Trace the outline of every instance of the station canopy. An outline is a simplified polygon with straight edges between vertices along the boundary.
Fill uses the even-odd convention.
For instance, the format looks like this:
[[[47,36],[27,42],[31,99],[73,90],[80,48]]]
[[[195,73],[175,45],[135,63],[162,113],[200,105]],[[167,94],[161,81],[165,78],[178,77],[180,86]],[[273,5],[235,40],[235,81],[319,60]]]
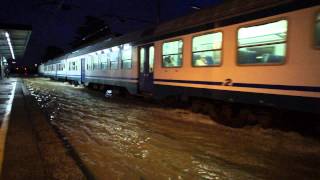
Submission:
[[[31,26],[21,25],[1,24],[0,22],[0,57],[4,57],[7,59],[13,58],[12,59],[20,58],[24,55],[31,33]]]

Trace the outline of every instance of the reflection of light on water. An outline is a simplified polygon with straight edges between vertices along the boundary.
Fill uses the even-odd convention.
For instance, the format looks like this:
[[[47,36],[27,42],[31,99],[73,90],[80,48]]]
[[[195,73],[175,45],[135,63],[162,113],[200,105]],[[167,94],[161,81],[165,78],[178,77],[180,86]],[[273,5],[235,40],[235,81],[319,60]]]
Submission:
[[[296,154],[302,154],[307,151],[308,147],[296,145],[303,142],[303,138],[289,137],[292,141],[289,149],[284,144],[288,145],[288,138],[281,132],[270,138],[266,132],[247,132],[253,130],[235,130],[216,125],[207,128],[208,125],[198,127],[197,125],[185,123],[179,123],[166,120],[169,116],[174,120],[181,118],[195,119],[197,117],[203,118],[203,116],[198,116],[191,112],[185,113],[181,110],[171,110],[159,108],[140,107],[133,103],[122,103],[114,102],[116,98],[109,101],[105,101],[102,94],[99,98],[94,93],[90,94],[85,90],[77,90],[82,88],[63,83],[47,81],[37,82],[31,80],[27,82],[31,87],[32,94],[43,109],[48,112],[48,116],[52,124],[57,126],[69,140],[79,153],[80,157],[93,173],[100,179],[210,179],[258,179],[255,177],[266,177],[262,172],[271,171],[277,171],[277,167],[281,166],[282,160],[304,158]],[[316,168],[308,166],[299,172],[305,176],[305,171],[318,173]],[[312,157],[316,156],[320,150],[313,144],[315,149],[308,151],[313,152]],[[273,149],[265,149],[271,145],[276,148],[276,154],[270,153]],[[273,143],[275,138],[283,136],[280,143]],[[278,163],[273,157],[281,154]],[[260,142],[269,145],[263,147]],[[269,158],[272,163],[268,167]],[[278,153],[286,149],[285,153]],[[255,170],[260,167],[261,172]],[[288,170],[282,173],[287,175]],[[251,142],[243,147],[247,142]],[[300,166],[295,168],[299,170]]]

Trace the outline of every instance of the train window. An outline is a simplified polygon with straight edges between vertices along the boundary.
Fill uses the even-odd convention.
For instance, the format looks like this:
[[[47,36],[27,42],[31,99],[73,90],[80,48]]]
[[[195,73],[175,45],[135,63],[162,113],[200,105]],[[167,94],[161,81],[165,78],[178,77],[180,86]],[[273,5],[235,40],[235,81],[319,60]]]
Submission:
[[[99,68],[99,63],[100,65],[99,60],[99,58],[97,54],[92,54],[91,58],[92,56],[92,70],[98,70]]]
[[[192,39],[192,65],[195,66],[211,66],[218,65],[221,63],[221,59],[222,39],[222,33],[220,32],[216,32],[218,33],[213,33],[197,36]]]
[[[122,48],[121,55],[122,69],[131,69],[132,65],[132,47],[130,45],[126,44],[121,47]]]
[[[283,63],[285,58],[286,51],[286,47],[287,29],[288,24],[287,20],[282,20],[278,21],[260,25],[240,28],[238,31],[238,64],[276,64]]]
[[[61,64],[58,64],[58,69],[57,67],[58,71],[63,71],[63,64],[59,63]]]
[[[183,44],[183,42],[182,40],[179,40],[175,41],[167,42],[163,43],[162,56],[162,61],[163,67],[181,67],[182,65]]]
[[[108,67],[108,55],[107,51],[102,51],[100,55],[101,68],[102,70],[106,70]]]
[[[110,61],[110,69],[118,69],[119,53],[119,47],[113,47],[111,48]]]
[[[71,63],[71,70],[75,71],[76,69],[77,71],[76,62],[74,61],[72,62]]]
[[[87,66],[87,70],[90,71],[94,70],[93,69],[93,59],[92,55],[88,55],[90,56],[88,57],[86,62]]]
[[[149,49],[149,73],[152,73],[153,72],[154,64],[154,46],[151,46]]]
[[[316,45],[319,49],[320,47],[320,12],[317,16],[316,23],[316,28],[315,32],[316,34],[315,33],[316,37]]]
[[[145,57],[145,48],[141,48],[140,51],[140,72],[143,73],[144,71]]]

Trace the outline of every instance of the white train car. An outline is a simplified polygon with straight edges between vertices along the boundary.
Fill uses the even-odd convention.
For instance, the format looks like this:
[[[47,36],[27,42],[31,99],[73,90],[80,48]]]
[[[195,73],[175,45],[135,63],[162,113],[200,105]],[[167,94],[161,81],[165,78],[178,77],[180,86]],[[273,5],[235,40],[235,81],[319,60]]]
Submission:
[[[274,0],[264,1],[241,1],[243,5],[239,7],[239,1],[234,0],[157,26],[153,28],[137,32],[117,38],[105,40],[75,51],[45,64],[44,74],[50,77],[57,76],[59,71],[55,71],[54,64],[64,64],[62,71],[66,79],[86,84],[106,85],[126,88],[131,94],[149,94],[159,99],[169,97],[196,102],[207,102],[216,101],[267,106],[316,113],[320,113],[320,10],[319,1],[304,1],[292,0],[278,1]]]
[[[82,82],[86,84],[92,83],[93,84],[109,85],[110,86],[125,87],[130,93],[135,94],[137,93],[137,60],[136,56],[133,56],[134,48],[132,48],[130,44],[124,44],[120,45],[107,48],[87,54],[80,58],[84,66],[82,74],[83,79]]]
[[[153,44],[156,49],[154,79],[155,93],[156,97],[173,95],[189,97],[217,99],[226,101],[256,104],[317,112],[320,110],[320,68],[319,31],[320,7],[316,6],[267,17],[206,30],[189,34],[185,34],[157,41]]]

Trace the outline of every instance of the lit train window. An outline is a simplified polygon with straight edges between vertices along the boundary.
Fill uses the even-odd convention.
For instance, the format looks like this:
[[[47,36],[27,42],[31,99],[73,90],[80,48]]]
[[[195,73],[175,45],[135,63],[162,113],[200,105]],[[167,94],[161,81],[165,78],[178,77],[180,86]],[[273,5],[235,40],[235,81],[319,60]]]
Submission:
[[[116,46],[111,48],[110,61],[110,69],[114,69],[112,70],[118,69],[119,57],[119,47]]]
[[[93,56],[91,55],[90,54],[86,62],[87,64],[87,70],[92,71],[93,69]]]
[[[162,56],[162,61],[163,67],[181,67],[182,65],[182,56],[183,46],[183,42],[182,40],[179,40],[175,41],[167,42],[163,43]]]
[[[154,46],[151,46],[149,49],[149,73],[153,72],[154,64]]]
[[[287,29],[288,23],[286,19],[266,24],[247,27],[240,28],[238,32],[238,64],[276,64],[283,63],[286,55],[286,47]]]
[[[141,48],[140,51],[140,72],[143,73],[144,71],[145,57],[145,48]]]
[[[222,33],[220,32],[216,32],[218,33],[213,33],[197,36],[193,38],[192,43],[192,65],[195,66],[211,66],[218,65],[221,63],[221,59],[222,39]]]
[[[71,70],[74,70],[72,71],[77,70],[76,66],[76,62],[74,61],[72,62],[71,63]]]
[[[315,32],[316,34],[315,33],[316,37],[316,45],[319,49],[320,47],[320,12],[317,16],[316,23],[316,28]]]
[[[132,65],[132,47],[130,45],[126,44],[125,45],[124,44],[122,48],[121,59],[122,65],[122,69],[131,69]]]
[[[99,66],[100,62],[99,64],[99,58],[97,54],[92,54],[92,68],[93,70],[97,70],[100,69]]]
[[[101,54],[98,56],[100,56],[101,68],[102,70],[106,70],[108,66],[108,62],[107,51],[101,51]]]

